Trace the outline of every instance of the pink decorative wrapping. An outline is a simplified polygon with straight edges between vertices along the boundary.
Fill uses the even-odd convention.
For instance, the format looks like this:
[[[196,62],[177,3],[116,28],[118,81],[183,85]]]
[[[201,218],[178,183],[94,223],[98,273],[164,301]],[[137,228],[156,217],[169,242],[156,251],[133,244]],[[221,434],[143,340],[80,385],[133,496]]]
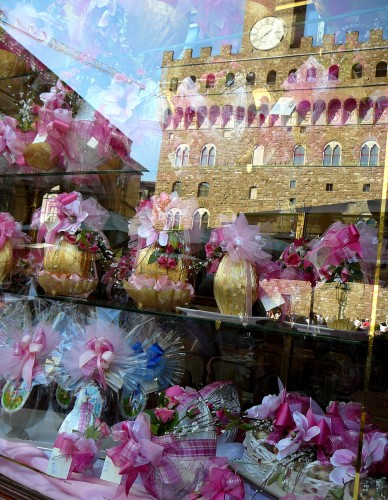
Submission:
[[[2,349],[0,355],[0,372],[6,380],[15,380],[17,383],[20,379],[24,379],[27,383],[29,389],[33,384],[34,380],[38,375],[43,374],[43,365],[49,353],[59,344],[60,338],[59,333],[55,331],[48,325],[40,323],[31,331],[24,332],[24,334],[20,333],[16,336],[13,347],[7,346]]]
[[[129,278],[128,283],[134,287],[138,290],[145,288],[143,287],[152,288],[157,292],[171,289],[180,291],[181,290],[189,290],[190,296],[194,296],[194,291],[193,287],[188,283],[180,282],[174,282],[165,275],[162,276],[156,280],[155,278],[147,278],[143,275],[134,275]]]
[[[14,218],[7,212],[0,212],[0,249],[2,249],[7,239],[7,238],[11,238],[14,244],[18,244],[24,242],[28,242],[30,238],[26,234],[22,232],[20,223],[15,222]]]
[[[57,437],[54,443],[54,448],[58,448],[65,457],[71,457],[72,460],[69,475],[70,476],[72,472],[82,472],[92,467],[98,457],[99,449],[94,439],[88,439],[75,433],[70,434],[64,433],[60,433]]]
[[[114,347],[111,342],[103,337],[97,338],[95,337],[86,343],[88,350],[81,354],[79,361],[79,366],[86,377],[90,378],[97,368],[99,376],[99,381],[106,390],[107,386],[105,378],[104,370],[108,369],[110,364],[114,358]]]

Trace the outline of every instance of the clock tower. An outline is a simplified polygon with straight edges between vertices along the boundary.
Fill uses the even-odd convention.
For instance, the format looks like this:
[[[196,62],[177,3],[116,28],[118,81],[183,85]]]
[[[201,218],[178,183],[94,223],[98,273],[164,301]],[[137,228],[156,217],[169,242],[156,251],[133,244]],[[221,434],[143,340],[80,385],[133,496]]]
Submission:
[[[242,53],[246,55],[253,55],[258,58],[284,54],[292,47],[297,46],[298,31],[298,27],[303,20],[306,8],[303,2],[294,1],[294,3],[284,0],[247,0],[246,7],[244,29],[242,44]]]

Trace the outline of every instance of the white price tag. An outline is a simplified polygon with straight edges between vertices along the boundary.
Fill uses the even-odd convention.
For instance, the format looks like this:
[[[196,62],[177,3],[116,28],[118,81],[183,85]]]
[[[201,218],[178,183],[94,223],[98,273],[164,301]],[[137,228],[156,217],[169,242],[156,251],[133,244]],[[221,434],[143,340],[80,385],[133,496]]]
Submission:
[[[63,455],[59,448],[53,448],[49,462],[47,472],[50,475],[57,478],[66,479],[68,478],[72,460],[72,457],[67,457]]]
[[[107,456],[105,460],[100,478],[100,479],[114,483],[119,484],[121,483],[122,475],[119,474],[119,472],[120,468],[114,465],[114,464],[111,459]]]
[[[40,143],[45,142],[47,137],[47,133],[46,133],[42,135],[37,135],[32,143],[32,144],[36,144]]]
[[[98,140],[96,138],[92,137],[87,143],[88,146],[94,149],[98,144]]]

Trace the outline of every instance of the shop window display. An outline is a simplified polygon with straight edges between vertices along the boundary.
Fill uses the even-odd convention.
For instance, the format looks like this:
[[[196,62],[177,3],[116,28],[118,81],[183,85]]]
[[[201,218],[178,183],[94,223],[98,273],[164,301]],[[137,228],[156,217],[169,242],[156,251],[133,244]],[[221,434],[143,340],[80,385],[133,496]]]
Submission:
[[[0,21],[0,495],[9,498],[252,498],[388,498],[387,245],[386,197],[387,161],[387,12],[385,0],[370,5],[360,2],[258,0],[210,1],[201,0],[136,2],[3,1]]]

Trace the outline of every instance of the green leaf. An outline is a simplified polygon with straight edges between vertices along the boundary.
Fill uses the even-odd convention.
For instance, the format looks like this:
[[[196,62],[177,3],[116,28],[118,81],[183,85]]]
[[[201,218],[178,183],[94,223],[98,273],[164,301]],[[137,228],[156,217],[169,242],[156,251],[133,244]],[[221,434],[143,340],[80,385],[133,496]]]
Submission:
[[[176,233],[174,232],[169,234],[169,239],[168,241],[171,246],[175,249],[177,248],[179,243],[179,239]]]
[[[148,263],[149,264],[151,264],[157,261],[161,254],[159,251],[154,251],[149,258]]]
[[[151,422],[151,426],[154,425],[158,425],[159,422],[156,417],[153,411],[151,410],[144,410],[144,413],[148,414],[150,416]]]
[[[268,486],[272,484],[279,479],[280,476],[281,478],[281,471],[276,471],[275,469],[275,471],[269,478],[267,482],[267,484]],[[283,477],[284,477],[283,475],[282,479],[283,481]]]
[[[151,424],[150,429],[152,434],[156,436],[158,435],[158,425],[154,424]]]
[[[344,488],[342,487],[337,487],[339,488],[334,488],[330,490],[331,495],[335,498],[339,500],[342,500],[344,496]]]

